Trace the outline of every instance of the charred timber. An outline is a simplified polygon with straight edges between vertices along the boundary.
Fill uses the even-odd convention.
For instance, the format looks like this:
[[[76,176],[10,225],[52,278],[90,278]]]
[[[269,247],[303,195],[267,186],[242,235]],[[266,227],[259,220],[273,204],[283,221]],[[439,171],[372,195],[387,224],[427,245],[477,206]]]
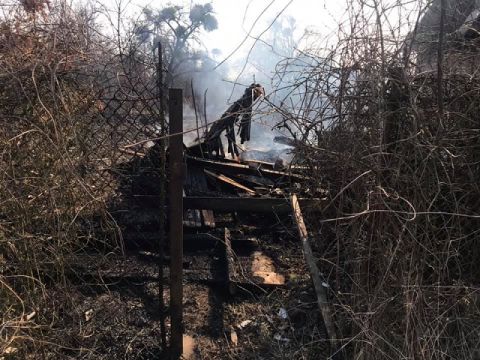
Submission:
[[[241,144],[250,139],[252,112],[252,107],[256,99],[265,94],[263,87],[259,84],[251,84],[245,91],[242,97],[233,103],[221,117],[220,119],[213,123],[205,137],[205,142],[210,155],[215,152],[218,156],[224,156],[223,150],[223,146],[220,135],[225,131],[228,143],[228,153],[234,156],[239,156],[238,146],[236,142],[235,125],[240,119],[240,123],[238,132],[240,136]]]
[[[256,167],[251,167],[247,165],[234,162],[215,161],[215,160],[204,159],[187,155],[186,157],[187,163],[193,163],[201,165],[208,169],[212,169],[234,175],[238,174],[253,175],[265,177],[275,181],[284,180],[300,181],[307,180],[308,177],[299,174],[268,169],[265,169],[260,166]]]
[[[283,198],[255,198],[247,197],[243,198],[239,197],[184,197],[184,207],[187,209],[198,209],[213,210],[219,212],[242,212],[273,213],[282,214],[291,213],[291,207],[289,199]],[[312,211],[321,211],[322,205],[326,202],[321,199],[299,199],[301,206]]]

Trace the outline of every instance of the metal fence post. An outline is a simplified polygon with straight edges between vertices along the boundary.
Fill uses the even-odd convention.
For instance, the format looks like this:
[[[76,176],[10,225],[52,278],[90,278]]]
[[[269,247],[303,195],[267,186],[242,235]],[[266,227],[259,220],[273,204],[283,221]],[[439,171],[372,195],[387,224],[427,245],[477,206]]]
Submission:
[[[170,299],[171,331],[170,346],[172,359],[179,359],[183,351],[183,273],[183,184],[185,171],[183,161],[183,96],[182,89],[169,89],[169,131],[170,135],[169,146],[169,230],[170,255],[171,259],[170,266]]]
[[[166,204],[165,188],[166,186],[166,141],[165,137],[166,133],[166,127],[164,105],[163,80],[163,53],[160,41],[158,44],[158,53],[157,86],[159,106],[160,136],[159,144],[160,146],[160,167],[159,171],[160,185],[159,183],[160,190],[159,209],[160,207],[159,220],[159,230],[158,253],[159,258],[158,262],[159,272],[159,302],[161,341],[162,351],[165,351],[167,347],[165,320],[165,307],[163,294],[164,292],[164,270],[163,272],[164,260],[165,232]]]

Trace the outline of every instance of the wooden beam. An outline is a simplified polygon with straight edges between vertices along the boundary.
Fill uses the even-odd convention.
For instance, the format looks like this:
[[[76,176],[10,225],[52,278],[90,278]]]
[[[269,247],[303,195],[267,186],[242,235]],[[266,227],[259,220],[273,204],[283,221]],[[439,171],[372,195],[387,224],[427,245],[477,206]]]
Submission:
[[[220,212],[243,212],[276,213],[280,214],[291,213],[291,206],[288,199],[282,198],[270,198],[264,197],[260,198],[246,197],[187,197],[184,198],[184,207],[188,209],[201,209],[212,210]],[[320,211],[326,201],[321,199],[299,199],[299,201],[303,207],[311,209],[313,211]]]
[[[248,159],[243,160],[243,161],[249,164],[253,164],[257,166],[258,167],[265,167],[269,169],[274,170],[275,163],[274,165],[274,163],[258,160]]]
[[[192,163],[201,165],[206,168],[218,170],[218,171],[236,174],[242,174],[262,176],[276,180],[283,179],[298,180],[296,181],[305,180],[309,177],[289,172],[285,172],[267,169],[258,168],[239,163],[223,161],[217,161],[208,159],[204,159],[187,155],[186,158],[188,163]]]
[[[334,349],[336,348],[337,336],[332,312],[328,300],[325,286],[323,285],[325,282],[321,280],[321,275],[316,263],[308,238],[308,233],[303,218],[299,202],[296,195],[291,195],[291,203],[292,209],[297,226],[300,239],[302,244],[303,252],[314,286],[316,292],[317,302],[322,315],[329,339],[332,344]]]
[[[204,169],[204,172],[208,175],[222,182],[234,187],[238,189],[240,189],[252,195],[255,195],[256,193],[255,191],[247,187],[228,177],[222,174],[217,174],[208,170]]]

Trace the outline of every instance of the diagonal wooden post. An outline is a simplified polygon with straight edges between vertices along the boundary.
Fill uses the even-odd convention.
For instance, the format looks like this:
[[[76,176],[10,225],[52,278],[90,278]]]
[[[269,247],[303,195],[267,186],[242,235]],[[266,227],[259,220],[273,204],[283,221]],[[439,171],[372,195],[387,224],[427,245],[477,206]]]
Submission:
[[[180,359],[183,351],[183,273],[183,185],[185,173],[183,159],[183,96],[182,89],[169,89],[169,132],[170,136],[169,147],[169,190],[168,194],[169,200],[169,224],[170,262],[170,300],[171,330],[170,347],[172,359]]]
[[[335,327],[332,311],[327,297],[327,293],[322,281],[320,272],[316,264],[312,249],[309,243],[308,234],[299,203],[298,199],[296,195],[291,195],[291,202],[292,210],[297,227],[302,246],[304,257],[308,267],[312,280],[316,294],[318,306],[322,316],[328,336],[333,348],[336,352],[337,359],[341,354],[337,349],[337,344],[338,340]]]

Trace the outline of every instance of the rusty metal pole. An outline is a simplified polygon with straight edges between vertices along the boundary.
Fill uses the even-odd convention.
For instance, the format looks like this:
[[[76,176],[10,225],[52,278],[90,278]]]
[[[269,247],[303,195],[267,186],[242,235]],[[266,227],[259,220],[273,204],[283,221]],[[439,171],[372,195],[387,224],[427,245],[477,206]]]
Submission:
[[[169,148],[169,231],[170,255],[171,259],[170,264],[170,300],[171,330],[170,347],[172,359],[179,359],[183,351],[183,271],[183,186],[185,170],[183,160],[183,94],[181,89],[169,89],[169,131],[170,135]]]
[[[160,190],[159,209],[160,207],[159,220],[158,262],[159,272],[159,302],[161,341],[162,350],[165,351],[167,347],[166,335],[165,318],[164,287],[164,273],[163,269],[164,265],[165,227],[165,222],[166,216],[165,212],[166,206],[166,197],[165,193],[166,181],[166,141],[165,137],[166,133],[166,126],[164,106],[163,77],[163,54],[161,42],[158,42],[158,55],[157,84],[159,107],[160,135],[159,146],[160,144],[160,167],[159,171],[160,185],[159,183]]]

